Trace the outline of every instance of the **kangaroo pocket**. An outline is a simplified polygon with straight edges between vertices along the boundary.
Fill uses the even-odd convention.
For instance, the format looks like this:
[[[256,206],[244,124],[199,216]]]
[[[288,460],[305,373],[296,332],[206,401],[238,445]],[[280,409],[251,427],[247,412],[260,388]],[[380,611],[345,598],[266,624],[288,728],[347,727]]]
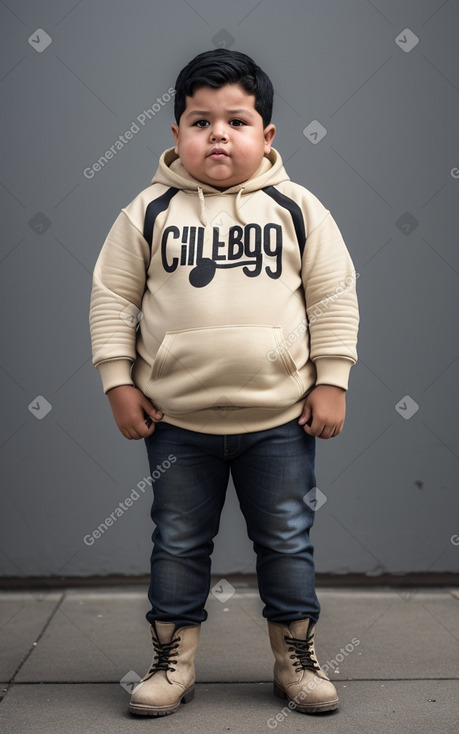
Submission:
[[[204,409],[224,407],[228,409],[255,407],[269,409],[285,407],[296,403],[306,391],[296,364],[285,344],[281,326],[234,325],[167,332],[156,355],[149,380],[145,390],[159,408],[171,415],[191,413]]]

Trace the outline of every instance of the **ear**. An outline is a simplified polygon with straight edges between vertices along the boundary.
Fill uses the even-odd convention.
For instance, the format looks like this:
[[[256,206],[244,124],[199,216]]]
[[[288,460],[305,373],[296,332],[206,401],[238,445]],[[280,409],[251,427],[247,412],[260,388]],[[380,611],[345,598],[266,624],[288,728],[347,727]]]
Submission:
[[[177,149],[179,130],[179,126],[175,123],[174,122],[171,126],[171,128],[173,135],[176,147],[176,148],[175,152],[178,153]]]
[[[276,128],[274,124],[270,124],[265,127],[263,132],[264,136],[265,144],[264,153],[265,155],[269,154],[271,150],[271,146],[276,132]]]

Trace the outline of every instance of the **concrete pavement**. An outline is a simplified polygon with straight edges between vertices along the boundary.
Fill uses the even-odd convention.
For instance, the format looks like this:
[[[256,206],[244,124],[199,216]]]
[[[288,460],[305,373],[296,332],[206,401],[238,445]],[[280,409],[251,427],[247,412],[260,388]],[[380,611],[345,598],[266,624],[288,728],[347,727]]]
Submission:
[[[230,579],[216,580],[207,604],[209,617],[203,628],[196,662],[197,680],[195,699],[171,716],[158,719],[134,717],[127,712],[130,686],[148,670],[152,655],[149,629],[144,616],[147,609],[146,588],[137,586],[0,592],[0,687],[3,697],[0,703],[0,731],[10,734],[83,734],[147,732],[202,733],[308,732],[334,734],[449,734],[459,731],[459,591],[453,588],[428,589],[376,588],[366,589],[318,588],[322,611],[316,634],[317,657],[337,687],[341,702],[339,711],[310,717],[290,710],[272,694],[272,655],[261,604],[255,587],[234,582],[235,591]]]

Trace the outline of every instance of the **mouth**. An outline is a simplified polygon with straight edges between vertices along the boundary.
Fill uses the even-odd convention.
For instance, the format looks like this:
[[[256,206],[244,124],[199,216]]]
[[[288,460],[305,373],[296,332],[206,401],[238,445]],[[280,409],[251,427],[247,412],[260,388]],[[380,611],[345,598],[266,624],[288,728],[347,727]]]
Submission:
[[[216,149],[212,149],[208,155],[208,157],[216,159],[221,159],[227,157],[228,157],[228,153],[223,149],[219,148],[214,148]]]

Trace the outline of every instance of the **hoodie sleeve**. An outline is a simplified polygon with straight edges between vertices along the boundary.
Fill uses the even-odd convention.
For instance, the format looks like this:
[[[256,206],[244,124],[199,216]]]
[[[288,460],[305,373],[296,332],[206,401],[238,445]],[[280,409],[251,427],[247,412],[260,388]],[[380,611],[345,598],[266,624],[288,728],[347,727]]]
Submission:
[[[122,210],[112,227],[102,248],[94,269],[90,309],[90,327],[92,347],[92,361],[100,372],[105,394],[110,389],[119,385],[134,384],[131,375],[131,367],[136,357],[136,327],[142,317],[141,306],[146,280],[146,271],[148,264],[148,246],[142,234],[129,218],[125,210]]]
[[[317,226],[308,234],[303,261],[302,275],[305,292],[310,335],[310,356],[315,365],[317,374],[316,385],[323,384],[333,385],[347,389],[350,369],[357,360],[356,344],[359,320],[356,287],[357,274],[338,227],[330,213],[325,210],[325,216]]]

